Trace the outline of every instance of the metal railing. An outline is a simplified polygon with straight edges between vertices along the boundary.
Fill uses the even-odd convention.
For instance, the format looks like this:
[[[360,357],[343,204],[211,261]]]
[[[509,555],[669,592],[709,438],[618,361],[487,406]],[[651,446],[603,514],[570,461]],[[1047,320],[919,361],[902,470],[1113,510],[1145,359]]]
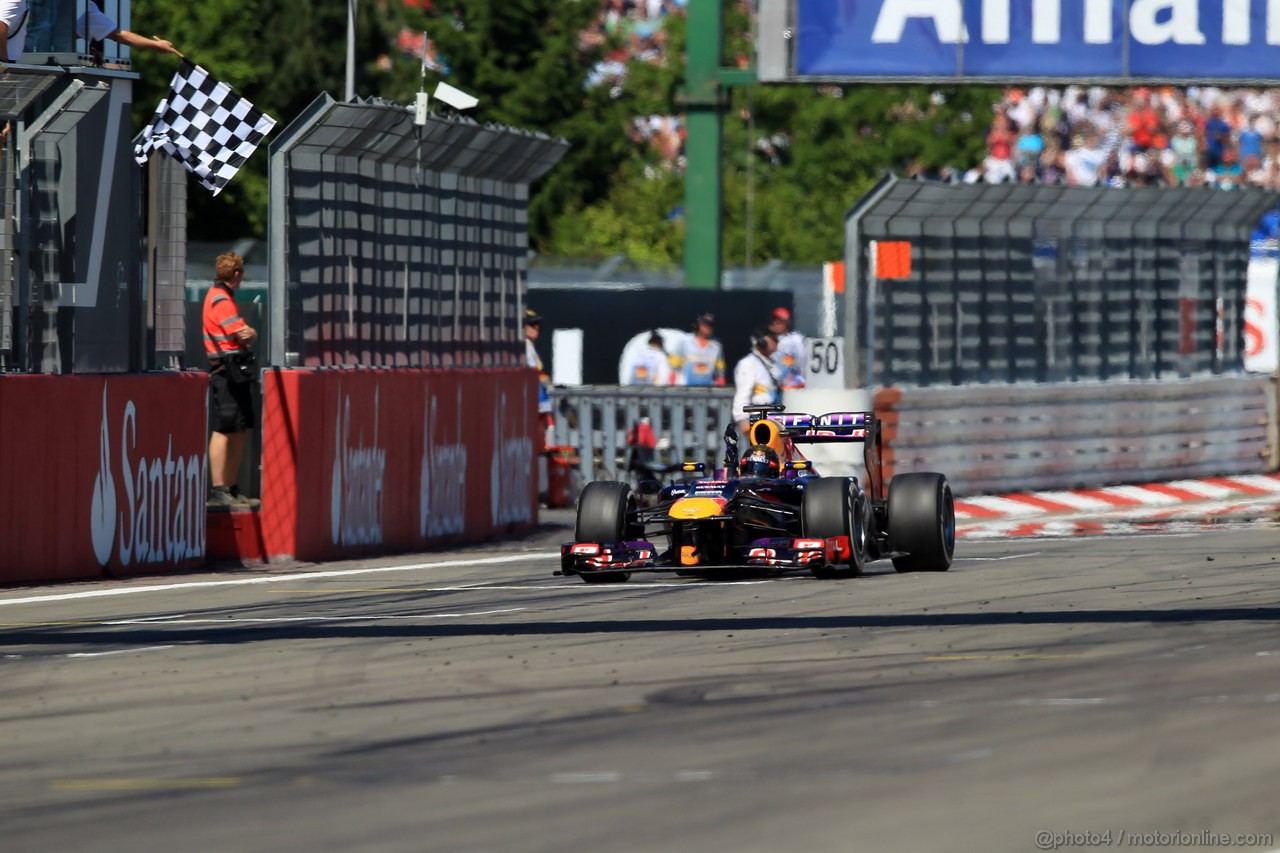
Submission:
[[[144,299],[140,278],[138,182],[125,128],[134,76],[126,72],[83,68],[14,66],[8,66],[0,83],[0,121],[10,122],[8,166],[0,171],[0,193],[8,222],[0,239],[0,249],[9,244],[0,278],[0,304],[8,304],[13,326],[0,334],[0,369],[36,373],[119,372],[146,368],[147,336],[139,319]]]
[[[81,18],[87,14],[89,4],[94,4],[122,30],[132,30],[131,13],[131,0],[41,0],[30,3],[24,52],[20,60],[23,64],[40,65],[50,64],[73,67],[99,64],[110,68],[127,69],[131,64],[129,46],[108,39],[101,42],[92,42],[81,34],[77,25]]]
[[[733,389],[684,387],[644,389],[625,387],[557,388],[550,391],[555,417],[551,445],[574,447],[578,452],[581,480],[643,480],[646,468],[654,472],[687,461],[703,462],[709,471],[720,466],[724,450],[723,432],[731,421]],[[652,455],[642,453],[628,435],[644,420],[657,442]]]

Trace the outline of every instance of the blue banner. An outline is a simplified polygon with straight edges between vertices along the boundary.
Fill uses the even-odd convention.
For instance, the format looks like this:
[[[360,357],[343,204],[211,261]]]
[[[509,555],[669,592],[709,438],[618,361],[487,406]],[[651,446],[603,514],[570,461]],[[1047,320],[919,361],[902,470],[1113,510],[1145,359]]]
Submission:
[[[795,0],[794,74],[798,77],[848,78],[969,79],[1153,80],[1191,82],[1245,80],[1280,81],[1280,4],[1271,0]]]

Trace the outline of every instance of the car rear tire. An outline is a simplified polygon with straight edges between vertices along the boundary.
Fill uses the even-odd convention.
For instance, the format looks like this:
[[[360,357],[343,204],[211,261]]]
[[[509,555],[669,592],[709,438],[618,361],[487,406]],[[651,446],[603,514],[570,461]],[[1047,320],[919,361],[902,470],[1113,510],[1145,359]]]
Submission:
[[[824,579],[848,578],[860,575],[865,564],[868,533],[869,503],[850,477],[812,478],[806,486],[801,508],[802,528],[805,537],[820,539],[848,536],[851,551],[848,564],[844,566],[832,566],[828,565],[811,567],[810,571],[816,577]]]
[[[613,544],[626,540],[628,531],[628,515],[634,504],[630,486],[625,483],[606,481],[595,481],[586,485],[579,496],[575,528],[575,541],[608,544]],[[593,571],[580,574],[581,579],[588,583],[617,583],[627,581],[631,574],[627,572],[607,572]]]
[[[944,475],[931,472],[897,474],[890,483],[888,503],[888,525],[891,550],[906,554],[892,558],[893,565],[898,572],[933,571],[947,571],[953,561],[955,541],[955,519],[954,502],[950,486]]]

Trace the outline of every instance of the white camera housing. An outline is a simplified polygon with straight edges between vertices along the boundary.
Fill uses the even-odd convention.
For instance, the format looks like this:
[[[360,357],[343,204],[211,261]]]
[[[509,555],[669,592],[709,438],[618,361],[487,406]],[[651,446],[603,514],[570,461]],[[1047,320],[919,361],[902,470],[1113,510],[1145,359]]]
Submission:
[[[473,109],[478,103],[478,98],[446,83],[441,80],[434,91],[434,97],[439,100],[459,111]]]

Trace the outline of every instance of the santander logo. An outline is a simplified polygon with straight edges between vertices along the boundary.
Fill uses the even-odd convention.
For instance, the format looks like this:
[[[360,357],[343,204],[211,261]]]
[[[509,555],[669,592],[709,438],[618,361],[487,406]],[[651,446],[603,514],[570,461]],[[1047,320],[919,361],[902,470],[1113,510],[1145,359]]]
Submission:
[[[334,545],[367,545],[383,543],[383,487],[386,469],[386,449],[379,446],[379,389],[375,388],[373,403],[373,434],[371,444],[365,446],[363,428],[352,442],[351,413],[351,398],[339,389],[331,497],[331,536]]]
[[[424,428],[423,449],[420,475],[419,536],[434,537],[463,533],[465,528],[465,514],[467,447],[461,443],[445,444],[442,439],[438,416],[438,399],[432,394],[424,410]],[[463,391],[459,386],[457,397],[455,438],[462,439]]]
[[[100,427],[99,469],[94,481],[91,506],[91,531],[93,548],[99,564],[105,566],[110,559],[114,545],[116,529],[115,523],[116,503],[115,481],[110,467],[110,439],[108,425],[107,398],[107,388],[104,382],[102,405],[102,417]]]
[[[207,490],[207,448],[187,456],[174,456],[174,435],[168,433],[164,457],[138,454],[139,413],[133,399],[127,401],[120,422],[118,453],[120,479],[125,491],[123,506],[120,506],[115,472],[112,467],[113,447],[110,427],[108,384],[104,382],[99,440],[99,468],[93,483],[90,511],[91,542],[99,564],[105,566],[117,555],[121,565],[156,563],[176,563],[204,557],[206,549],[205,494]]]
[[[507,437],[504,433],[503,415],[508,415],[516,423],[532,425],[534,421],[530,409],[530,400],[526,397],[518,407],[509,407],[505,391],[494,410],[494,442],[495,450],[491,470],[491,516],[493,524],[531,523],[533,519],[533,478],[534,463],[532,442],[528,435]]]

